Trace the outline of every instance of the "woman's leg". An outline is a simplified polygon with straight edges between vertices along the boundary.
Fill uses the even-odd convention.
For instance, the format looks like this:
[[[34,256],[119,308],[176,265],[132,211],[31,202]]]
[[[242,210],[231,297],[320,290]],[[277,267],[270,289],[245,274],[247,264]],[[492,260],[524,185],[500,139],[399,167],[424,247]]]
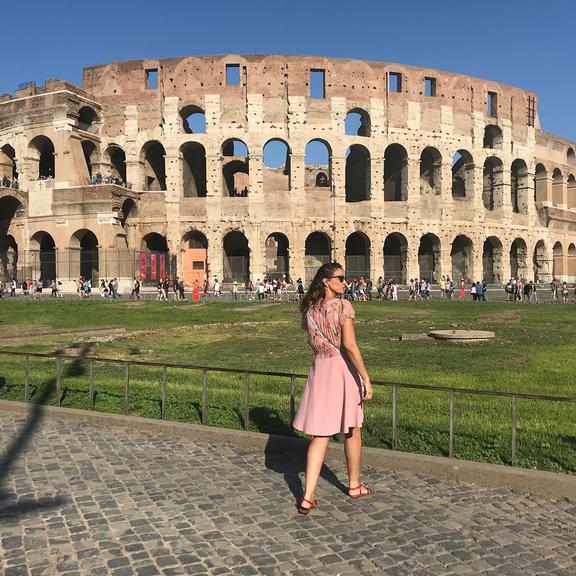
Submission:
[[[304,498],[311,501],[315,501],[315,491],[320,473],[325,457],[329,440],[329,437],[314,437],[311,441],[307,453],[306,473],[305,482]],[[303,502],[303,507],[309,507],[309,504]]]
[[[349,433],[345,437],[345,443],[344,447],[349,479],[349,487],[358,487],[360,483],[361,452],[362,450],[361,429],[357,427],[355,428],[351,428]]]

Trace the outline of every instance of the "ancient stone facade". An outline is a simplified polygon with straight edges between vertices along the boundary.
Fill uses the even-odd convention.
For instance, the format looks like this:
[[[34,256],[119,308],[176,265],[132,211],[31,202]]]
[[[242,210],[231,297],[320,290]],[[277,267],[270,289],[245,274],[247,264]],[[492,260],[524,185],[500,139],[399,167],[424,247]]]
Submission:
[[[228,283],[277,273],[309,280],[319,263],[333,259],[343,262],[349,274],[406,281],[413,276],[438,280],[441,275],[500,284],[512,276],[546,282],[553,278],[576,281],[576,161],[575,144],[540,130],[536,96],[528,91],[477,78],[396,64],[305,56],[227,55],[111,63],[85,69],[82,86],[50,79],[43,88],[30,84],[0,98],[0,254],[2,278],[42,277],[46,282],[56,275],[67,283],[82,274],[93,279],[136,276],[153,283],[159,275],[179,274],[189,283],[217,277]]]

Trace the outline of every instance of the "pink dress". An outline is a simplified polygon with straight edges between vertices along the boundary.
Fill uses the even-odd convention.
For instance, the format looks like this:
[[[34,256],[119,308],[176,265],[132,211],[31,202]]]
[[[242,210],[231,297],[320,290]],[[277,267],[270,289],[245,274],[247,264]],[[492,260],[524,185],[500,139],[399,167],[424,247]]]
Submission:
[[[313,364],[293,424],[295,429],[313,436],[329,436],[339,433],[348,433],[351,427],[361,427],[363,420],[363,412],[360,379],[356,369],[340,350],[342,326],[346,318],[355,318],[354,310],[348,300],[334,298],[325,301],[308,312],[319,328],[335,347],[330,345],[320,334],[312,322],[306,321],[309,343],[314,352]]]

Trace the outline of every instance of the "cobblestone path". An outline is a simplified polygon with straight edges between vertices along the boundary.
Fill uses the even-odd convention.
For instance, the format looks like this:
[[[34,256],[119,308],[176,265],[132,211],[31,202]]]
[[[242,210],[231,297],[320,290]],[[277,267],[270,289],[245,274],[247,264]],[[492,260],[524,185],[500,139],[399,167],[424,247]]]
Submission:
[[[320,509],[306,517],[296,514],[294,495],[300,490],[303,465],[301,458],[265,457],[256,451],[117,428],[101,427],[46,417],[14,454],[9,452],[0,471],[0,558],[2,574],[143,576],[156,574],[307,575],[441,575],[445,574],[544,575],[576,575],[576,504],[532,498],[501,489],[484,489],[468,484],[449,484],[408,473],[401,474],[370,468],[364,478],[378,491],[374,497],[352,500],[343,494],[344,465],[331,463],[319,485]],[[0,443],[4,454],[25,425],[27,418],[0,413]]]

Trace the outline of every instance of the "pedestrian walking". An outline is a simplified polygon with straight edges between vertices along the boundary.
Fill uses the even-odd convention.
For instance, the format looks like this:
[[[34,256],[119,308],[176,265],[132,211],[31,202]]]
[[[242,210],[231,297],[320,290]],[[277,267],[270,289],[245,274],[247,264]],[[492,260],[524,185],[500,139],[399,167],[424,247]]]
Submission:
[[[349,475],[348,495],[353,498],[370,495],[374,491],[360,481],[360,470],[362,446],[361,431],[363,420],[363,403],[372,398],[372,386],[356,341],[353,322],[355,313],[350,302],[342,298],[345,287],[345,276],[342,267],[336,263],[326,263],[319,268],[300,305],[304,327],[308,330],[308,342],[314,352],[314,361],[293,423],[294,428],[313,437],[308,447],[304,495],[298,505],[298,512],[305,515],[317,506],[315,492],[318,479],[325,457],[330,436],[339,433],[345,434],[345,453]]]

